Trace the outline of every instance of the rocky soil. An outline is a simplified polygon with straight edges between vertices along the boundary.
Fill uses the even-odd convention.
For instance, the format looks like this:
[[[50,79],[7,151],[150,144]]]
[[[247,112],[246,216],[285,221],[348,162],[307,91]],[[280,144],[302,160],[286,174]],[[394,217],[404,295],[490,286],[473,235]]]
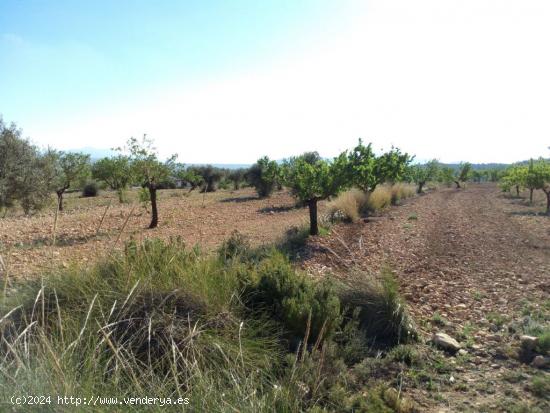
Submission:
[[[473,184],[464,190],[443,189],[409,200],[405,204],[359,224],[342,224],[335,227],[331,236],[318,238],[311,245],[302,266],[315,275],[334,273],[345,279],[356,266],[372,273],[388,265],[396,272],[403,293],[426,341],[434,332],[445,332],[458,341],[464,350],[454,356],[442,352],[447,368],[434,378],[438,383],[436,391],[416,385],[411,376],[399,384],[427,411],[542,411],[550,411],[550,394],[537,396],[531,387],[533,378],[549,381],[548,371],[528,365],[536,354],[528,355],[526,360],[518,360],[520,337],[526,331],[549,326],[550,318],[550,218],[538,214],[541,205],[528,206],[525,201],[504,196],[493,184]]]

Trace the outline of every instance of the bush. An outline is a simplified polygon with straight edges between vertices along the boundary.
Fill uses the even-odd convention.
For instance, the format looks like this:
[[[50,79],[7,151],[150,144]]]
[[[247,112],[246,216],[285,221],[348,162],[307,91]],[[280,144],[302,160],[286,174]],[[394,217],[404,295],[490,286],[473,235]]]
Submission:
[[[328,282],[315,283],[303,275],[296,272],[286,257],[279,253],[274,253],[270,258],[261,262],[258,271],[259,281],[252,295],[252,304],[254,308],[263,310],[282,322],[286,330],[296,338],[309,336],[309,341],[314,341],[322,335],[321,339],[331,337],[335,330],[341,323],[340,310],[340,303],[332,285]]]
[[[341,194],[327,205],[328,215],[330,221],[334,222],[339,221],[352,222],[356,222],[360,219],[359,206],[355,195],[352,191],[348,191]]]
[[[391,205],[397,205],[400,200],[412,197],[415,193],[414,189],[412,186],[401,183],[392,185],[391,190]]]
[[[369,194],[367,202],[367,209],[371,212],[379,211],[391,205],[392,195],[390,188],[386,186],[378,186],[373,192]]]
[[[98,186],[96,182],[94,181],[90,181],[84,185],[82,192],[82,196],[85,197],[94,197],[98,195]]]
[[[387,269],[383,269],[380,280],[363,273],[358,273],[351,277],[346,286],[340,293],[341,304],[347,309],[348,316],[358,309],[359,327],[366,332],[367,337],[372,341],[386,345],[403,344],[417,340],[417,333],[413,323],[407,312],[405,303],[398,291],[398,286],[393,273]]]
[[[280,172],[278,164],[267,157],[263,157],[250,167],[246,174],[246,178],[251,185],[254,186],[260,198],[269,197],[277,186]]]

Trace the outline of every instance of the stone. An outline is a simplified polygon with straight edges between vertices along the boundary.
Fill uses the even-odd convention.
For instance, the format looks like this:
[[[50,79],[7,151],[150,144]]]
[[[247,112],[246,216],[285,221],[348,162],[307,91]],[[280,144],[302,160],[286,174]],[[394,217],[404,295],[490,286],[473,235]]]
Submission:
[[[541,355],[537,355],[533,360],[531,364],[535,367],[540,368],[550,367],[550,357],[546,357]]]
[[[432,341],[433,343],[440,348],[454,352],[456,352],[461,349],[461,345],[453,338],[445,333],[439,332],[433,334]]]
[[[520,338],[522,348],[526,350],[534,350],[536,347],[538,343],[538,337],[531,336],[527,335],[522,335]]]
[[[465,356],[463,355],[469,354],[467,353],[469,352],[464,349],[459,349],[458,351],[458,355]]]

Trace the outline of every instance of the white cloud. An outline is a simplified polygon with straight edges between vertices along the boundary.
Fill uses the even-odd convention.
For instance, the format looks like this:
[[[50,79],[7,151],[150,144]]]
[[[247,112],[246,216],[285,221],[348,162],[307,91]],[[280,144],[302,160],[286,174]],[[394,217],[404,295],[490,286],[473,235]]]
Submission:
[[[506,162],[549,154],[546,148],[550,143],[550,55],[547,50],[550,33],[550,3],[546,1],[465,0],[461,1],[386,1],[370,1],[368,7],[358,10],[352,24],[337,33],[319,33],[317,41],[306,50],[289,49],[286,54],[236,75],[206,79],[192,87],[178,85],[141,96],[138,90],[132,100],[109,103],[88,113],[61,114],[55,119],[43,120],[24,127],[37,142],[68,148],[79,146],[111,147],[120,145],[131,135],[138,136],[145,132],[155,139],[162,156],[178,151],[183,162],[250,162],[262,155],[279,158],[309,150],[318,150],[328,157],[352,146],[359,136],[387,149],[392,143],[425,159],[436,157],[444,161],[470,160],[476,162],[502,161]]]

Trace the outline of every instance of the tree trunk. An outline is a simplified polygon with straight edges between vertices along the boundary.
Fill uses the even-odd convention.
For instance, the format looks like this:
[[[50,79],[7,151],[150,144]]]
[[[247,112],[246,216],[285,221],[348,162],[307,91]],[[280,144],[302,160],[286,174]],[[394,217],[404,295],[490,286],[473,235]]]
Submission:
[[[418,183],[417,194],[421,194],[422,192],[423,187],[425,183],[426,182],[420,182]]]
[[[546,215],[550,216],[550,188],[547,190],[543,190],[545,193],[547,198]]]
[[[58,191],[60,190],[56,191],[58,199],[58,209],[59,211],[63,211],[63,192],[65,191]]]
[[[158,225],[158,219],[157,198],[157,190],[155,185],[151,183],[148,187],[149,191],[152,210],[152,217],[151,222],[149,226],[149,228],[156,228]]]
[[[534,203],[533,202],[533,193],[534,189],[532,188],[530,188],[529,191],[530,191],[529,200],[530,204]]]
[[[460,189],[461,188],[460,183],[457,179],[456,181],[454,181],[456,185],[456,189]]]
[[[317,199],[313,199],[308,201],[309,212],[310,218],[310,235],[318,235],[319,233],[318,227],[317,212]]]
[[[520,196],[520,192],[519,187],[520,186],[516,185],[516,193],[518,198]]]

